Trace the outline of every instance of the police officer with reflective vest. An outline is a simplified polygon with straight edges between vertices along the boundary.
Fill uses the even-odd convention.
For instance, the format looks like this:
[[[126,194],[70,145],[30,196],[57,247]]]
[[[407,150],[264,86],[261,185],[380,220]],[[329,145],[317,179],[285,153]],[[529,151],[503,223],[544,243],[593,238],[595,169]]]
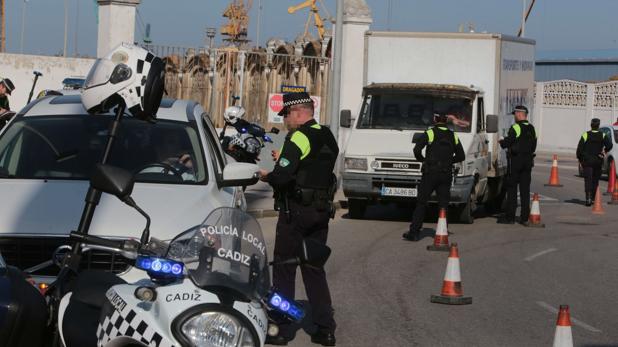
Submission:
[[[443,114],[434,114],[434,119],[435,126],[421,134],[421,137],[416,142],[414,149],[414,154],[417,161],[423,162],[422,171],[422,178],[419,186],[418,197],[411,224],[408,232],[403,234],[403,238],[412,241],[418,241],[421,237],[420,233],[425,215],[425,211],[427,203],[433,191],[437,192],[439,208],[447,209],[449,204],[450,196],[450,190],[453,178],[453,164],[465,160],[465,154],[462,146],[456,134],[448,128],[446,124],[448,119],[447,115]],[[426,157],[423,156],[422,151],[426,147]]]
[[[598,186],[599,179],[601,175],[601,170],[604,159],[604,154],[612,149],[611,139],[604,133],[599,131],[600,121],[597,117],[591,120],[591,130],[583,133],[579,141],[576,154],[579,161],[583,169],[585,181],[585,192],[586,206],[591,206]]]
[[[519,223],[527,227],[530,211],[530,194],[531,172],[534,165],[534,160],[537,143],[537,136],[534,126],[527,121],[528,109],[524,106],[516,106],[512,113],[516,121],[509,130],[506,138],[500,140],[501,147],[507,149],[508,164],[507,185],[507,204],[505,215],[499,218],[497,222],[501,224],[514,224],[517,204],[517,191],[519,186],[521,205],[520,218]]]
[[[317,123],[313,118],[314,110],[313,101],[306,92],[283,94],[283,108],[280,112],[289,131],[277,160],[274,170],[270,173],[260,169],[260,178],[274,188],[279,212],[274,251],[273,286],[286,297],[293,299],[295,295],[295,281],[297,265],[276,265],[276,262],[296,257],[303,238],[311,238],[325,244],[327,240],[329,220],[334,209],[332,203],[336,186],[336,179],[333,172],[339,150],[336,139],[328,128]],[[312,342],[327,346],[335,346],[335,322],[330,293],[323,267],[317,268],[311,266],[301,265],[301,271],[308,299],[312,308],[313,321],[317,328],[317,332],[311,336]],[[279,335],[267,339],[267,344],[284,345],[293,338],[289,326],[281,325]]]

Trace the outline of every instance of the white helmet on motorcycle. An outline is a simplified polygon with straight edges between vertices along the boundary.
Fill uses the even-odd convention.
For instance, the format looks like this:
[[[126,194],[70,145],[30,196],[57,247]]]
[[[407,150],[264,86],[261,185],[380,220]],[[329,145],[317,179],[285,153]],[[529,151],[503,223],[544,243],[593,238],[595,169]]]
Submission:
[[[225,110],[224,115],[224,119],[227,123],[231,124],[235,124],[238,120],[238,119],[242,119],[245,113],[245,109],[243,107],[239,106],[230,106]]]
[[[164,90],[165,63],[158,57],[138,46],[124,43],[115,48],[106,56],[97,60],[91,69],[85,81],[81,96],[82,103],[89,113],[104,112],[123,102],[131,113],[137,118],[150,121],[154,120],[161,101]]]

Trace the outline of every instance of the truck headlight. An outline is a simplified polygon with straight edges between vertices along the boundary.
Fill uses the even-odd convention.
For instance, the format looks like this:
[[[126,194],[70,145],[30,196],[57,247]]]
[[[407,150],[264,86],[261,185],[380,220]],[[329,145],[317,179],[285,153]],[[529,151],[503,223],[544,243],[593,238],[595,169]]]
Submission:
[[[365,158],[345,158],[344,165],[344,169],[367,171],[367,159]]]
[[[244,327],[240,320],[232,315],[221,312],[203,312],[188,319],[181,325],[180,329],[182,334],[191,346],[202,347],[251,347],[256,346],[259,341],[255,341],[250,329]]]

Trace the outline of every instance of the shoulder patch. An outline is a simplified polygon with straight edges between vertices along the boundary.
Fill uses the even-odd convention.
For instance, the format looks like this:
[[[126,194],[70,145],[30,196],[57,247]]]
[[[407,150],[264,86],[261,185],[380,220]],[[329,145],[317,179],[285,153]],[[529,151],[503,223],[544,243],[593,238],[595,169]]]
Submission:
[[[279,166],[283,167],[283,168],[287,167],[290,163],[290,161],[285,158],[284,159],[283,157],[279,159]]]

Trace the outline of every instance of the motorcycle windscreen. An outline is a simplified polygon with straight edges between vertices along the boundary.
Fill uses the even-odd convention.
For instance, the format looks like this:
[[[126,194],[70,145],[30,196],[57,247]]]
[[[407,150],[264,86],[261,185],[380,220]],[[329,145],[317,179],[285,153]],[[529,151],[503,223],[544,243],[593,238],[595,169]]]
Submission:
[[[270,288],[270,278],[267,257],[266,244],[259,225],[255,218],[239,209],[222,207],[211,212],[202,224],[179,235],[170,243],[166,257],[183,262],[189,276],[198,287],[223,295],[233,295],[235,300],[249,301],[262,299],[268,292]]]

